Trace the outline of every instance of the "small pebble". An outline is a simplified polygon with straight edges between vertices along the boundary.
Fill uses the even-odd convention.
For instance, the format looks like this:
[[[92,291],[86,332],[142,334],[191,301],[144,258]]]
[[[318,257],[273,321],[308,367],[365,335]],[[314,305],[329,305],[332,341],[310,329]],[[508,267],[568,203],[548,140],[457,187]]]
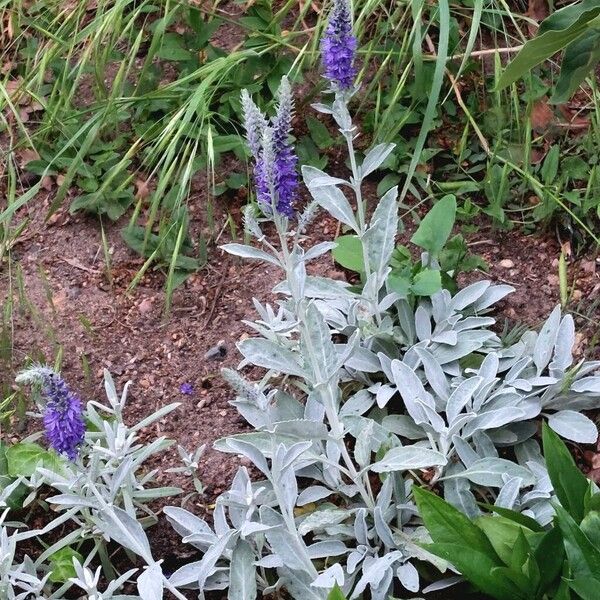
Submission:
[[[508,259],[503,259],[498,263],[500,267],[508,269],[514,267],[514,263],[512,260]]]

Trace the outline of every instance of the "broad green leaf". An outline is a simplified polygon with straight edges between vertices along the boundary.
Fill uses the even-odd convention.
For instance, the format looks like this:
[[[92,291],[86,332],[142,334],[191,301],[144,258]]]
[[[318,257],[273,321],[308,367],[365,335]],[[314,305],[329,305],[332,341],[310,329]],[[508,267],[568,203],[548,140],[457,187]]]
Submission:
[[[509,567],[514,557],[515,545],[519,536],[523,534],[524,528],[515,522],[502,517],[484,516],[474,520],[474,523],[483,531],[501,560]]]
[[[558,52],[589,31],[589,23],[600,14],[600,7],[597,0],[584,0],[584,1],[557,11],[542,23],[536,37],[525,44],[523,48],[511,63],[507,66],[498,83],[498,90],[511,85],[534,67]]]
[[[593,74],[594,69],[600,60],[600,32],[597,30],[592,30],[585,33],[566,47],[561,66],[560,75],[556,85],[555,91],[552,97],[552,101],[556,103],[563,103],[568,101],[588,75]]]
[[[437,544],[449,544],[463,547],[465,552],[477,552],[486,557],[487,561],[494,566],[502,566],[501,561],[490,542],[482,530],[474,524],[471,520],[458,510],[434,494],[420,488],[414,487],[413,494],[420,514],[428,530],[433,541]]]
[[[540,524],[532,518],[518,512],[505,508],[499,506],[482,503],[479,503],[480,506],[486,509],[494,512],[504,517],[513,521],[518,524],[527,528],[534,532],[543,532],[544,530]]]
[[[455,566],[464,578],[481,591],[497,600],[530,600],[522,592],[502,571],[503,567],[498,558],[498,564],[486,554],[481,552],[462,543],[433,543],[425,546],[427,550],[446,560]]]
[[[579,596],[581,600],[598,600],[598,593],[600,589],[600,578],[580,578],[568,582],[570,588]]]
[[[539,568],[540,578],[540,590],[546,590],[559,579],[565,563],[565,554],[561,531],[558,527],[553,527],[543,535],[534,550],[534,555]]]
[[[430,269],[423,269],[414,276],[412,284],[410,285],[410,289],[413,294],[417,296],[430,296],[439,291],[442,287],[442,282],[440,270]]]
[[[577,467],[568,449],[559,436],[544,422],[542,435],[543,441],[543,448],[549,475],[556,494],[561,504],[578,524],[584,518],[584,502],[590,483]]]
[[[600,572],[600,552],[592,543],[579,526],[564,508],[560,506],[555,506],[556,515],[555,519],[562,533],[566,553],[574,579],[596,577]]]
[[[550,149],[545,158],[542,166],[541,173],[543,180],[546,185],[553,183],[556,178],[558,171],[559,161],[561,148],[558,144],[554,144]]]
[[[347,600],[346,596],[344,595],[342,591],[339,587],[337,583],[336,583],[334,587],[329,594],[327,598],[327,600]]]
[[[452,195],[446,195],[433,206],[421,222],[420,226],[412,237],[411,242],[427,251],[432,257],[437,257],[440,252],[443,248],[452,231],[456,216],[456,198]]]
[[[17,477],[20,475],[28,477],[34,474],[39,464],[47,469],[60,472],[63,459],[54,452],[46,450],[37,444],[33,443],[17,443],[6,449],[6,456],[8,463],[8,474],[12,477]]]
[[[585,516],[580,525],[581,529],[588,538],[600,552],[600,513],[595,510],[590,512]]]
[[[320,121],[310,114],[306,119],[306,123],[312,139],[320,150],[324,150],[332,146],[334,141],[326,126]]]
[[[48,559],[50,563],[51,571],[49,578],[52,583],[65,583],[69,578],[77,576],[73,564],[73,558],[77,558],[80,563],[83,563],[83,556],[69,546],[65,546],[53,554]]]
[[[362,246],[360,239],[354,235],[345,235],[336,238],[337,247],[332,250],[332,254],[336,262],[345,268],[358,273],[365,273]]]

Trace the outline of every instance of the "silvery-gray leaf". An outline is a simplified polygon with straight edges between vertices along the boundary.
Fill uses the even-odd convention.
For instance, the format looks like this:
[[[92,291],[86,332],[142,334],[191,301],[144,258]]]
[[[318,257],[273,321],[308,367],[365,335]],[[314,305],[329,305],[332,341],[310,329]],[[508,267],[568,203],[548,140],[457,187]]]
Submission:
[[[343,542],[336,540],[329,540],[325,541],[321,541],[314,543],[307,547],[308,554],[311,559],[315,559],[326,558],[334,556],[340,556],[347,553],[348,549]]]
[[[332,114],[332,110],[330,106],[322,103],[314,103],[310,106],[318,112],[325,114]]]
[[[350,113],[347,104],[347,100],[336,95],[336,98],[331,106],[332,110],[332,115],[343,134],[352,134],[354,130]]]
[[[556,340],[552,361],[549,366],[550,374],[556,377],[560,377],[573,364],[573,357],[572,353],[575,342],[575,326],[573,317],[570,315],[565,315],[560,324]]]
[[[344,366],[348,368],[367,373],[378,373],[381,369],[380,361],[377,359],[377,355],[370,350],[364,347],[358,346],[349,358],[345,362]]]
[[[363,545],[359,545],[356,550],[350,553],[347,560],[346,569],[349,575],[353,574],[360,563],[365,557],[368,550],[367,546]]]
[[[413,420],[407,415],[389,415],[384,418],[382,422],[382,426],[389,431],[402,437],[412,440],[418,440],[426,437],[426,433],[422,428],[415,424]]]
[[[441,590],[446,589],[464,581],[461,576],[454,576],[437,581],[425,587],[422,591],[426,594],[432,592]]]
[[[419,348],[416,350],[422,362],[428,382],[434,391],[442,402],[436,402],[436,407],[440,410],[445,409],[445,402],[448,398],[450,394],[450,389],[446,375],[440,365],[429,351],[423,348]]]
[[[456,345],[441,345],[436,348],[432,352],[434,356],[442,366],[465,357],[478,350],[495,337],[494,333],[490,331],[467,331],[460,334]]]
[[[261,533],[269,529],[269,526],[257,522],[247,521],[239,529],[242,540],[248,537],[256,533]]]
[[[383,277],[384,272],[390,261],[395,245],[395,240],[398,230],[398,212],[397,199],[398,189],[396,185],[386,192],[379,202],[373,214],[370,227],[365,234],[364,239],[368,249],[368,256],[371,272],[376,273]]]
[[[464,380],[452,393],[448,399],[446,407],[446,414],[449,425],[452,425],[463,409],[471,400],[475,392],[481,383],[483,378],[475,376]]]
[[[138,592],[142,600],[162,600],[164,591],[163,586],[163,577],[162,570],[159,563],[154,563],[150,566],[145,568],[137,580],[137,586]]]
[[[304,370],[297,360],[297,355],[290,350],[266,339],[249,338],[242,341],[238,344],[238,348],[247,361],[255,365],[268,369],[272,369],[279,372],[301,377],[305,376]]]
[[[552,356],[553,350],[556,343],[561,319],[561,310],[559,305],[552,312],[544,324],[539,334],[534,348],[533,359],[536,366],[538,377],[547,366]]]
[[[333,249],[337,246],[337,242],[322,242],[317,244],[308,250],[304,255],[304,260],[307,261],[312,260],[320,256]]]
[[[598,437],[598,430],[595,423],[583,414],[572,410],[563,410],[548,416],[548,423],[551,428],[564,438],[580,443],[586,443],[591,444],[596,442]]]
[[[395,144],[391,143],[383,143],[375,146],[368,151],[360,168],[360,173],[363,178],[367,176],[374,171],[379,168],[395,148]]]
[[[286,510],[287,514],[292,514],[295,506],[298,495],[298,486],[294,470],[291,467],[280,472],[274,472],[273,481],[274,491],[279,492],[278,496],[282,510]]]
[[[281,267],[282,265],[278,259],[266,252],[255,247],[236,243],[231,243],[220,246],[227,253],[247,259],[252,259],[264,261],[275,265]]]
[[[340,418],[351,415],[361,415],[371,409],[374,403],[374,396],[369,390],[361,389],[346,400],[342,406],[339,414]]]
[[[409,591],[414,592],[419,591],[419,574],[416,568],[409,562],[405,562],[397,568],[396,575],[403,587]]]
[[[314,378],[312,383],[316,384],[327,383],[337,370],[337,354],[333,343],[331,339],[331,333],[321,314],[313,303],[309,303],[305,312],[305,325],[302,329],[301,342],[304,353],[304,357],[311,366]]]
[[[390,439],[395,439],[390,434],[388,430],[383,427],[373,420],[362,416],[349,415],[345,417],[343,422],[348,431],[353,437],[358,438],[363,430],[368,426],[370,422],[373,422],[372,438],[372,448],[377,447],[390,442]]]
[[[471,518],[476,518],[480,513],[476,500],[470,488],[469,480],[459,477],[447,479],[444,483],[444,499],[456,508]],[[464,471],[458,463],[453,463],[448,467],[447,476],[457,475]]]
[[[297,506],[304,506],[311,503],[316,502],[325,498],[329,496],[335,492],[330,489],[323,486],[315,485],[306,488],[299,494],[297,502]]]
[[[279,436],[288,440],[302,441],[315,440],[326,440],[329,436],[329,431],[327,427],[324,423],[303,419],[294,419],[296,420],[285,421],[272,424],[268,430]]]
[[[447,464],[447,458],[441,453],[429,448],[414,445],[412,446],[399,447],[393,448],[387,452],[383,459],[371,465],[370,470],[378,473],[427,468],[435,466],[442,466]]]
[[[287,569],[293,572],[304,573],[312,577],[316,577],[316,571],[309,558],[303,541],[282,526],[272,528],[265,533],[267,539],[274,553],[278,555],[282,560]]]
[[[211,546],[207,550],[203,556],[198,567],[197,578],[198,586],[200,590],[204,589],[205,583],[208,578],[215,570],[217,562],[221,558],[231,541],[238,537],[238,535],[233,529],[220,538]]]
[[[354,451],[354,456],[355,460],[361,469],[365,467],[369,463],[371,455],[371,438],[374,425],[374,420],[369,420],[368,424],[361,434],[356,440]]]
[[[312,185],[312,181],[328,175],[313,167],[303,166],[302,171],[305,182],[314,200],[337,220],[347,225],[355,231],[359,230],[352,208],[343,192],[336,185],[316,186]]]
[[[432,335],[431,316],[424,306],[420,305],[417,308],[414,314],[414,325],[417,338],[422,341],[430,339]]]
[[[374,519],[375,529],[379,538],[387,548],[396,548],[396,543],[393,537],[392,532],[390,528],[386,522],[383,516],[382,509],[377,505],[374,510]]]
[[[479,300],[490,287],[491,283],[488,281],[479,281],[464,288],[457,293],[452,299],[450,303],[451,310],[458,312],[473,304]]]
[[[478,431],[498,428],[511,422],[521,420],[526,413],[523,409],[515,407],[505,407],[481,413],[467,424],[464,429],[462,435],[469,437]]]
[[[268,476],[270,471],[269,470],[268,464],[264,456],[258,448],[252,444],[241,439],[227,438],[226,442],[229,448],[251,460],[254,465],[266,475]]]
[[[282,558],[276,555],[270,555],[263,557],[259,560],[255,561],[255,566],[267,568],[277,568],[283,566],[283,562]]]
[[[502,508],[513,509],[519,495],[520,489],[522,486],[522,482],[520,478],[516,477],[517,478],[510,478],[501,489],[494,504]]]
[[[306,516],[302,521],[298,527],[298,532],[303,536],[309,533],[322,531],[325,527],[343,522],[351,516],[352,512],[348,510],[331,506],[324,508],[320,508]]]
[[[459,332],[471,329],[477,329],[491,326],[495,324],[496,320],[490,317],[475,317],[471,316],[464,319],[457,323],[454,328],[456,332]]]
[[[322,588],[318,588],[311,585],[312,581],[318,576],[315,570],[314,578],[301,571],[295,571],[285,565],[278,570],[282,585],[293,599],[312,600],[326,600],[329,591]]]
[[[375,393],[376,402],[378,407],[382,408],[386,406],[393,396],[397,393],[397,389],[395,386],[378,384],[371,389],[376,392]]]
[[[387,572],[394,563],[402,559],[402,553],[398,551],[392,551],[381,557],[366,557],[363,564],[362,576],[355,586],[353,593],[350,598],[350,600],[358,599],[368,586],[376,588],[385,576]]]
[[[166,515],[169,522],[178,534],[183,537],[195,533],[214,534],[204,520],[184,509],[177,507],[166,507],[162,510]],[[216,536],[214,538],[216,541]]]
[[[600,376],[592,376],[579,379],[572,384],[571,389],[573,392],[582,393],[600,394]]]
[[[49,503],[66,507],[72,507],[76,506],[81,507],[87,507],[96,509],[100,508],[97,502],[92,499],[82,498],[81,496],[74,494],[58,494],[60,495],[53,496],[46,499]]]
[[[491,457],[487,457],[477,461],[464,471],[453,475],[447,475],[444,479],[449,479],[457,477],[463,477],[468,479],[478,485],[501,488],[505,485],[504,476],[520,478],[524,487],[535,483],[535,478],[529,469],[505,459]]]
[[[104,505],[101,513],[92,516],[91,519],[102,532],[111,539],[141,557],[149,564],[154,563],[148,539],[140,523],[120,507]]]
[[[230,570],[230,584],[228,594],[228,600],[255,600],[257,596],[256,569],[253,563],[255,555],[247,541],[239,540],[233,550],[232,554]]]
[[[353,528],[354,528],[354,535],[359,545],[369,545],[368,536],[368,527],[366,519],[366,508],[359,508],[356,512]]]
[[[315,578],[311,585],[318,588],[325,588],[329,591],[337,583],[338,586],[343,586],[345,581],[345,577],[343,569],[339,563],[335,563],[329,567]]]
[[[515,288],[509,285],[491,285],[475,303],[472,307],[474,311],[481,311],[497,303],[509,294],[514,292]]]
[[[431,409],[435,409],[435,404],[431,395],[426,391],[418,376],[405,364],[398,360],[393,360],[391,366],[393,380],[406,404],[407,409],[417,424],[427,420],[422,410],[417,404],[417,400],[428,405]]]
[[[496,448],[490,437],[483,431],[477,431],[473,436],[473,440],[477,453],[483,457],[497,457],[498,453]]]

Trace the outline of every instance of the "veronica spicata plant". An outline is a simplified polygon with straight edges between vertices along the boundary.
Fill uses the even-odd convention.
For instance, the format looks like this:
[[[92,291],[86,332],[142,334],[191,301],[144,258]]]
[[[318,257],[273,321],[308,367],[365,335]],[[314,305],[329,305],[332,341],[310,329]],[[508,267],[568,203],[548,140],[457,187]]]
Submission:
[[[133,425],[126,424],[124,416],[128,387],[118,396],[112,377],[105,371],[106,404],[90,400],[85,407],[59,374],[44,366],[34,366],[19,374],[17,381],[37,385],[41,393],[40,406],[51,451],[46,451],[35,443],[36,435],[8,448],[6,454],[9,475],[21,474],[0,495],[0,505],[7,502],[22,486],[33,490],[24,505],[31,504],[41,486],[53,488],[55,494],[45,495],[44,503],[60,514],[42,530],[19,532],[24,524],[10,523],[0,527],[0,585],[4,585],[2,598],[29,599],[32,592],[36,598],[60,599],[74,586],[82,589],[87,599],[105,600],[150,599],[165,588],[181,600],[186,600],[168,581],[151,552],[145,529],[159,520],[149,505],[153,500],[179,494],[182,490],[172,487],[155,487],[156,470],[147,471],[145,463],[149,457],[168,448],[173,443],[162,436],[147,445],[140,442],[139,431],[177,409],[178,403],[169,404]],[[34,560],[27,558],[21,563],[14,561],[15,545],[25,538],[40,537],[64,523],[69,523],[66,534],[51,543],[44,543],[44,549]],[[135,569],[119,574],[111,561],[112,551],[108,547],[110,542],[119,544],[132,558],[138,557],[148,566],[143,570]],[[136,583],[140,596],[125,596],[119,592],[127,581]],[[108,587],[99,591],[100,574],[110,581]],[[80,438],[84,420],[88,429]]]
[[[444,289],[427,298],[411,296],[390,283],[390,263],[399,226],[397,188],[392,188],[380,199],[370,215],[362,190],[363,179],[377,170],[393,150],[391,143],[374,146],[360,162],[353,149],[357,131],[348,108],[355,88],[334,71],[329,56],[324,56],[325,73],[331,84],[332,103],[315,105],[316,110],[331,115],[346,140],[351,168],[350,178],[335,177],[309,166],[301,170],[312,201],[296,220],[281,199],[288,191],[270,166],[268,202],[260,199],[264,165],[255,174],[262,219],[246,211],[246,227],[259,247],[228,243],[223,249],[232,254],[267,263],[281,270],[284,279],[273,290],[280,297],[276,307],[254,301],[259,318],[249,324],[259,336],[240,341],[241,367],[252,364],[267,371],[256,384],[229,370],[223,373],[237,394],[233,404],[255,430],[217,441],[215,448],[247,457],[262,475],[254,482],[244,466],[238,470],[230,490],[216,499],[212,526],[182,508],[165,509],[176,531],[204,554],[200,562],[180,568],[169,580],[174,585],[208,591],[228,588],[231,600],[249,600],[282,589],[298,600],[324,600],[336,584],[349,599],[359,599],[367,589],[374,600],[422,587],[417,565],[425,560],[446,571],[450,565],[422,548],[427,535],[417,519],[411,490],[414,486],[439,487],[448,501],[472,517],[480,512],[475,498],[522,512],[544,524],[552,517],[553,487],[534,435],[541,416],[564,437],[587,443],[597,438],[596,426],[579,411],[600,405],[599,363],[574,363],[572,352],[574,337],[573,319],[556,308],[539,333],[527,332],[508,345],[493,331],[492,307],[513,289],[481,280],[453,295]],[[351,229],[361,241],[365,270],[364,285],[360,290],[344,282],[306,274],[306,264],[336,247],[332,241],[305,248],[304,234],[320,208]],[[272,166],[274,153],[267,117],[243,94],[248,142],[258,165],[265,152]],[[346,26],[350,7],[342,0],[336,2],[322,48],[325,53],[353,38]],[[288,81],[284,81],[277,112],[290,113],[292,108]],[[278,242],[274,243],[261,226],[272,221]],[[513,448],[510,459],[499,456],[506,446]]]

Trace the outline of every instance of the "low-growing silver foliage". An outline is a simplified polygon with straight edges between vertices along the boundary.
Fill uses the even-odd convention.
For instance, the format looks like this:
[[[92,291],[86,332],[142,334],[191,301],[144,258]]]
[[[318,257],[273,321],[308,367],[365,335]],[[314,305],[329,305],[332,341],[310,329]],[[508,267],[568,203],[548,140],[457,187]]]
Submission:
[[[390,262],[399,225],[397,189],[392,187],[380,200],[369,219],[360,188],[364,177],[379,168],[394,146],[375,146],[359,165],[352,146],[356,131],[347,108],[347,95],[337,94],[333,104],[315,107],[333,117],[347,142],[352,173],[348,180],[331,176],[311,166],[303,169],[304,181],[315,204],[353,231],[361,242],[365,270],[361,289],[341,281],[306,274],[306,264],[332,250],[335,241],[306,247],[302,229],[274,210],[267,219],[274,223],[279,243],[275,245],[262,230],[264,221],[246,212],[246,227],[258,245],[227,244],[224,249],[231,254],[277,266],[283,278],[273,291],[281,298],[276,306],[254,302],[259,318],[247,323],[258,335],[239,342],[242,368],[251,364],[267,370],[260,382],[250,382],[234,371],[223,372],[236,394],[233,404],[254,430],[218,440],[216,449],[248,458],[262,476],[253,482],[245,466],[239,469],[230,489],[216,500],[212,526],[181,508],[167,508],[165,514],[184,540],[204,553],[200,561],[183,567],[170,578],[173,585],[205,591],[227,589],[230,600],[252,600],[282,587],[297,600],[325,600],[336,583],[351,600],[369,590],[372,600],[385,600],[396,590],[416,591],[422,588],[415,561],[427,561],[448,572],[448,584],[457,579],[447,564],[425,551],[419,543],[427,540],[410,494],[412,485],[439,486],[447,500],[471,516],[479,514],[478,500],[521,511],[546,524],[551,518],[552,488],[535,435],[541,417],[562,436],[577,442],[595,442],[596,426],[580,411],[600,406],[600,362],[575,362],[572,353],[575,338],[573,319],[556,307],[539,332],[525,331],[516,342],[505,343],[496,332],[492,309],[514,289],[482,280],[452,294],[444,289],[427,298],[398,294],[389,284]],[[356,213],[347,197],[347,190],[354,194]]]

